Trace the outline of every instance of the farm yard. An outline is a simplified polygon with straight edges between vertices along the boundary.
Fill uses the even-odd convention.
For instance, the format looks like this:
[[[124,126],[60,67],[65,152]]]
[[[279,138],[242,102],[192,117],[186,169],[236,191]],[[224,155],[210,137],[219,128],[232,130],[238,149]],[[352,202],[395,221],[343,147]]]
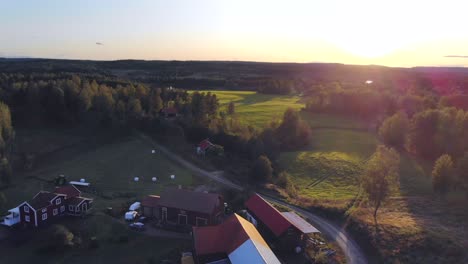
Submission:
[[[92,261],[88,263],[128,263],[129,259],[136,263],[158,263],[166,258],[180,259],[180,250],[184,247],[190,247],[190,241],[186,240],[161,238],[143,235],[130,230],[127,225],[104,213],[107,207],[117,208],[150,194],[159,194],[163,188],[180,186],[189,187],[203,183],[200,179],[194,178],[191,173],[169,160],[156,151],[152,153],[153,148],[145,142],[133,135],[113,136],[104,141],[101,137],[106,136],[107,132],[93,136],[75,136],[62,130],[61,137],[52,142],[56,145],[51,147],[49,156],[44,150],[44,158],[38,158],[37,163],[33,170],[17,175],[10,187],[3,190],[7,198],[6,208],[11,208],[26,200],[30,199],[41,190],[53,190],[53,180],[57,175],[64,174],[68,180],[78,181],[82,178],[91,183],[89,189],[85,190],[85,195],[94,198],[93,208],[90,215],[84,218],[74,218],[66,217],[58,223],[66,226],[74,235],[79,234],[81,242],[71,249],[60,252],[43,252],[42,246],[48,229],[41,229],[30,233],[17,236],[14,242],[1,241],[0,254],[5,255],[8,251],[8,263],[29,263],[39,260],[49,263],[80,263]],[[27,143],[41,148],[41,135],[48,134],[40,132]],[[94,236],[100,245],[96,248],[89,249],[89,239]],[[40,164],[42,160],[55,161]],[[132,250],[135,254],[129,255],[127,250]],[[72,140],[64,140],[69,135]],[[139,178],[138,182],[134,181],[135,176]],[[154,177],[158,178],[156,182],[152,182]],[[99,141],[103,144],[94,144]],[[172,180],[171,175],[176,176]]]

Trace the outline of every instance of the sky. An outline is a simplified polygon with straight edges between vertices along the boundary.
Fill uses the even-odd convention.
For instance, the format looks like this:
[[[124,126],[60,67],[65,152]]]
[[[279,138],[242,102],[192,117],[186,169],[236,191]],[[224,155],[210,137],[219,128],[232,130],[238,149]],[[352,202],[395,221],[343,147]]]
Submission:
[[[228,60],[286,62],[335,62],[349,64],[372,64],[407,67],[418,66],[468,66],[468,1],[460,0],[433,1],[429,0],[287,0],[282,1],[246,0],[227,1],[221,0],[76,0],[72,1],[54,0],[0,0],[0,57],[29,57],[104,60],[129,59],[162,60]]]

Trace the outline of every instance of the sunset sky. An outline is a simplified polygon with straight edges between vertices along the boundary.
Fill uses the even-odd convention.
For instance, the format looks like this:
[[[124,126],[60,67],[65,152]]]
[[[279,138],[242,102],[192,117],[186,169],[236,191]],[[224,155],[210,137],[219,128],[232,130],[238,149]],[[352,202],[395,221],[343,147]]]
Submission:
[[[40,0],[0,0],[0,57],[31,57],[112,60],[117,59],[210,60],[279,61],[296,62],[337,62],[349,64],[376,64],[392,66],[468,66],[468,1],[395,0],[391,1],[365,0],[340,1],[336,0],[271,1],[245,0],[230,1],[212,0],[187,1],[175,0],[166,1],[148,0],[92,0],[86,1]],[[459,57],[445,57],[452,54]]]

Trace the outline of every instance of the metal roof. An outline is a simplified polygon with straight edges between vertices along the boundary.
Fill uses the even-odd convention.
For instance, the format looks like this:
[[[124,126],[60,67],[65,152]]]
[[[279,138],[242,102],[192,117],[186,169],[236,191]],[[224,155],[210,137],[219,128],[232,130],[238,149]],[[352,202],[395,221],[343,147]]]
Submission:
[[[281,214],[293,225],[304,234],[315,233],[320,233],[320,231],[313,226],[308,222],[294,212],[290,211],[292,212],[282,212]]]

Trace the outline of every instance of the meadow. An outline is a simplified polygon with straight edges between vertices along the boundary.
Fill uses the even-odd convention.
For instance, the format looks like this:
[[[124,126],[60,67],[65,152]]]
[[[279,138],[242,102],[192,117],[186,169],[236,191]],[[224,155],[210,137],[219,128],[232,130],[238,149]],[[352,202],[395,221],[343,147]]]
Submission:
[[[272,120],[280,120],[287,108],[292,108],[299,110],[305,106],[300,101],[300,96],[282,96],[266,94],[262,94],[252,91],[226,91],[213,90],[209,91],[199,91],[202,92],[210,92],[216,94],[220,104],[221,110],[226,112],[228,104],[231,102],[235,102],[235,108],[236,116],[243,122],[253,127],[261,129],[268,125]]]

